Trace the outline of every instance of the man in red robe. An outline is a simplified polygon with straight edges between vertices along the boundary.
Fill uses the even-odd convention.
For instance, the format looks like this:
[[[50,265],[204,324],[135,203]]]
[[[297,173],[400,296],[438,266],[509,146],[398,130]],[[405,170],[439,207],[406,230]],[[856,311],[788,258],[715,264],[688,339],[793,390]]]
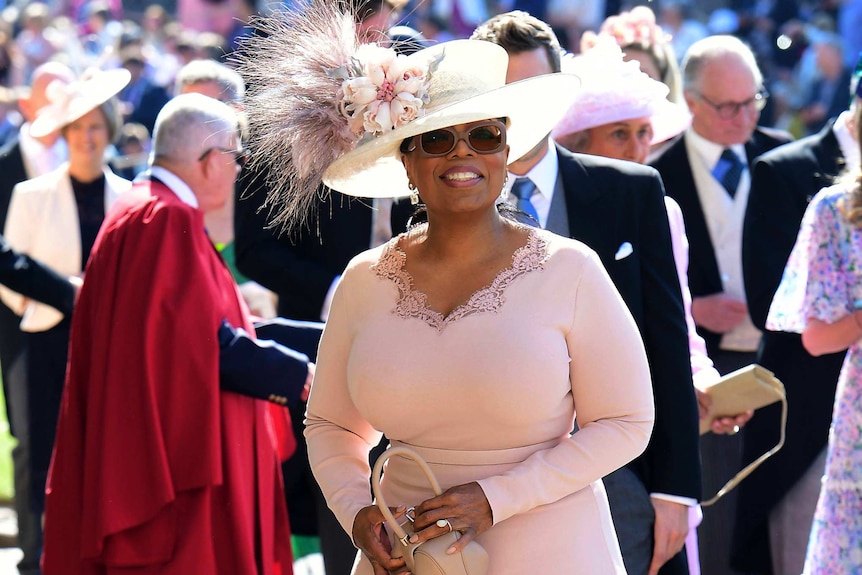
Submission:
[[[267,402],[283,404],[299,401],[309,374],[306,358],[291,358],[286,367],[276,346],[248,346],[255,354],[249,360],[225,364],[228,351],[254,331],[231,274],[205,233],[203,214],[229,202],[242,159],[236,115],[227,105],[197,94],[176,97],[161,110],[154,132],[154,157],[149,180],[138,182],[106,217],[85,272],[85,280],[73,318],[69,367],[46,497],[44,575],[174,574],[241,575],[287,575],[292,571],[289,530]],[[277,368],[278,377],[260,378],[257,367]]]

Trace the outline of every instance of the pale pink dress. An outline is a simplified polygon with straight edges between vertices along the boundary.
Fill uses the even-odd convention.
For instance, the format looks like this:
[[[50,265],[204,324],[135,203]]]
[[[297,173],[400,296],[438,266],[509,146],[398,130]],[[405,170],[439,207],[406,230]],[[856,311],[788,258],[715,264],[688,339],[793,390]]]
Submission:
[[[533,228],[525,246],[514,252],[512,266],[445,318],[428,308],[403,267],[406,255],[398,248],[400,238],[356,257],[348,267],[337,290],[320,347],[316,375],[308,407],[306,434],[311,465],[329,504],[349,534],[357,511],[371,503],[367,454],[384,432],[390,440],[414,447],[428,460],[444,488],[477,480],[491,505],[494,525],[477,538],[490,555],[490,575],[519,575],[534,572],[598,575],[625,573],[601,478],[643,452],[651,432],[654,410],[647,362],[637,327],[595,254],[581,243]],[[433,494],[416,466],[403,458],[391,459],[382,484],[388,504],[416,505]],[[370,564],[361,556],[353,573],[371,574]],[[579,431],[570,437],[576,413]]]

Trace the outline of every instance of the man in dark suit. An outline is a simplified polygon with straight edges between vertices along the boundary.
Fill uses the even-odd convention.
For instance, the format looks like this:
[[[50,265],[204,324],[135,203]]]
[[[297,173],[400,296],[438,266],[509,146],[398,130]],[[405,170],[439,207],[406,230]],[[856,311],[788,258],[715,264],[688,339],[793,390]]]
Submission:
[[[7,415],[11,430],[18,442],[12,453],[14,469],[15,502],[18,519],[18,537],[24,556],[18,567],[22,574],[39,574],[39,555],[41,551],[41,518],[29,509],[29,443],[27,413],[27,384],[24,372],[24,351],[23,338],[18,326],[21,318],[0,302],[0,360]],[[41,108],[48,104],[46,93],[48,85],[55,81],[70,83],[74,78],[72,71],[64,65],[52,61],[34,70],[29,95],[18,102],[25,121],[16,137],[0,150],[0,231],[4,228],[13,188],[18,183],[48,172],[59,166],[68,157],[65,142],[57,132],[37,139],[29,135],[29,126]]]
[[[742,277],[741,250],[742,223],[749,187],[748,163],[754,157],[789,140],[790,136],[757,127],[759,113],[766,101],[762,77],[751,50],[739,40],[730,36],[712,36],[692,44],[683,62],[683,84],[685,97],[693,116],[692,127],[669,145],[652,163],[661,174],[667,194],[678,202],[683,212],[690,246],[689,285],[692,297],[692,315],[707,346],[708,353],[720,373],[725,374],[753,362],[761,334],[749,319]],[[703,575],[727,575],[733,572],[728,564],[736,494],[732,492],[707,510],[698,533]],[[702,440],[705,493],[714,494],[739,468],[741,443],[740,436],[706,434]]]
[[[656,421],[651,442],[644,454],[604,480],[628,573],[637,575],[660,572],[667,574],[688,574],[685,552],[681,551],[688,528],[688,506],[696,503],[701,491],[697,437],[698,411],[694,394],[682,300],[671,247],[669,226],[664,206],[662,184],[654,170],[636,164],[583,155],[572,154],[544,139],[530,153],[509,166],[511,187],[518,176],[527,176],[536,190],[528,199],[542,227],[582,241],[597,252],[640,328],[650,362],[656,407]],[[476,30],[472,37],[500,44],[509,54],[507,83],[560,70],[559,44],[550,26],[518,10],[492,18]]]
[[[799,334],[764,331],[756,362],[773,371],[784,384],[791,411],[788,417],[785,446],[740,485],[731,560],[738,569],[758,575],[795,575],[802,572],[808,539],[824,470],[826,447],[837,380],[844,358],[843,352],[813,358],[804,348]],[[763,331],[770,305],[797,237],[802,218],[809,202],[819,190],[830,185],[843,170],[859,166],[859,145],[853,123],[859,121],[860,97],[855,97],[852,107],[831,120],[819,133],[779,147],[757,158],[752,167],[752,183],[743,227],[742,248],[742,265],[750,314],[755,325]],[[760,411],[747,427],[743,448],[743,463],[753,460],[777,443],[781,409],[771,406]]]

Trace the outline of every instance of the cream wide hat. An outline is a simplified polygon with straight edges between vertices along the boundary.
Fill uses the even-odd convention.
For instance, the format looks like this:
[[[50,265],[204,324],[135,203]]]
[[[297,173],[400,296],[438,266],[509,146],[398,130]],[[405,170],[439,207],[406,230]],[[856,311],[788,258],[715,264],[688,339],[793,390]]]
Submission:
[[[128,70],[122,68],[107,71],[97,70],[87,73],[80,79],[70,83],[55,81],[48,85],[46,95],[50,103],[41,109],[30,127],[30,134],[34,137],[42,137],[52,133],[73,122],[99,106],[120,92],[130,81],[131,75]]]
[[[653,133],[651,144],[661,143],[686,130],[691,124],[691,114],[685,105],[673,103],[666,99],[670,88],[641,71],[637,61],[624,61],[623,52],[612,38],[599,35],[599,42],[593,47],[578,56],[567,54],[562,61],[562,70],[577,75],[584,83],[584,88],[570,95],[570,107],[552,131],[552,137],[557,138],[599,126],[621,121],[647,117],[651,118]]]
[[[402,197],[410,194],[406,172],[401,162],[400,144],[405,139],[441,128],[493,118],[508,118],[507,140],[510,163],[519,159],[545,138],[567,110],[580,84],[579,78],[573,74],[561,73],[548,74],[506,84],[508,56],[503,48],[490,42],[477,40],[455,40],[424,49],[407,57],[413,61],[424,62],[439,60],[428,85],[428,103],[419,117],[387,132],[360,140],[354,148],[337,158],[324,172],[322,180],[327,186],[344,194],[363,197]]]

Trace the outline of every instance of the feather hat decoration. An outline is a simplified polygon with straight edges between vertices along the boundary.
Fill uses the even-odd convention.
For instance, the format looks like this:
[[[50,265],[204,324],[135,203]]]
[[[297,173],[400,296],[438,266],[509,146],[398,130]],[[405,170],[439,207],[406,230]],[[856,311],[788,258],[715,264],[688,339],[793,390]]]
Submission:
[[[336,158],[354,147],[359,138],[351,129],[340,111],[338,96],[343,80],[330,72],[350,61],[358,47],[353,15],[340,9],[340,1],[314,0],[307,3],[300,3],[292,10],[267,18],[258,18],[253,21],[258,33],[244,42],[237,58],[238,68],[249,86],[245,100],[248,123],[251,168],[257,173],[264,174],[270,189],[266,205],[284,207],[275,214],[274,222],[291,227],[296,223],[303,222],[316,203],[323,172]]]
[[[517,160],[547,136],[568,107],[571,93],[581,84],[576,76],[568,74],[547,74],[506,85],[508,54],[495,43],[475,40],[456,40],[431,46],[407,56],[395,53],[394,48],[357,42],[353,15],[342,10],[343,3],[335,0],[307,0],[298,10],[256,21],[262,35],[245,42],[239,68],[249,85],[246,102],[253,164],[259,173],[264,173],[272,190],[267,201],[277,222],[290,231],[303,224],[320,200],[321,183],[344,194],[367,198],[407,196],[410,192],[399,149],[405,139],[441,128],[493,118],[506,118],[510,161]]]

